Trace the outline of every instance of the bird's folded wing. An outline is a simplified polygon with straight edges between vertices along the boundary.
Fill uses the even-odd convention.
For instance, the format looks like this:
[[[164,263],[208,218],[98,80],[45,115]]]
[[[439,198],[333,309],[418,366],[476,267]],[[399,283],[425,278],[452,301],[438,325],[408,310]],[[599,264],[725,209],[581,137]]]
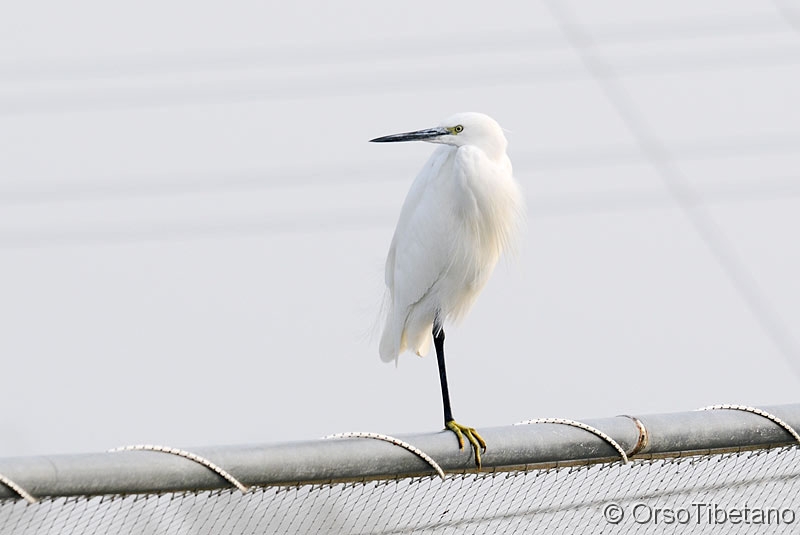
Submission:
[[[404,202],[387,258],[385,269],[385,282],[392,295],[392,300],[396,310],[405,308],[421,300],[446,270],[451,259],[455,238],[451,233],[454,223],[452,209],[443,197],[445,186],[438,178],[452,166],[452,152],[443,147],[432,155],[414,182]]]

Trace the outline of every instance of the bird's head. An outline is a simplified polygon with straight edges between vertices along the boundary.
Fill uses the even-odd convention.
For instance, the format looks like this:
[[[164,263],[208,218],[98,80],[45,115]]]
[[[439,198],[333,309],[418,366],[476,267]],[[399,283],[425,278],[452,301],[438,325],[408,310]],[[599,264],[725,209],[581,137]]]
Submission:
[[[448,144],[454,146],[471,145],[481,149],[490,157],[497,157],[506,152],[507,142],[502,129],[497,122],[485,114],[473,112],[462,112],[448,118],[437,127],[416,131],[385,136],[369,140],[373,142],[393,142],[421,140],[432,143]]]

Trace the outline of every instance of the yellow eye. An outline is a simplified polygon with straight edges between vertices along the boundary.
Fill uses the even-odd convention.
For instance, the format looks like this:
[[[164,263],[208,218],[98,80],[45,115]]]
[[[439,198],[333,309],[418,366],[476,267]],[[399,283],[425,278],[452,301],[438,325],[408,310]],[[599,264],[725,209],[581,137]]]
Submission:
[[[462,132],[463,131],[463,127],[462,125],[458,125],[454,127],[453,131],[457,134]]]

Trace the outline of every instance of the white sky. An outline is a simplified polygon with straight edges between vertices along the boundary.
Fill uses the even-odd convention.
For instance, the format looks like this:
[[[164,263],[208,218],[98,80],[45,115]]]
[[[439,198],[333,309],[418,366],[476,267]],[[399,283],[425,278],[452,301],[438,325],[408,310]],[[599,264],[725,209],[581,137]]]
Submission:
[[[567,2],[572,26],[588,37],[588,54],[609,67],[605,82],[593,78],[546,4],[465,2],[340,3],[186,2],[94,2],[17,3],[0,9],[0,345],[4,410],[0,416],[0,456],[95,451],[142,441],[187,446],[310,439],[340,431],[423,432],[442,427],[436,359],[405,355],[397,369],[378,360],[375,317],[382,295],[383,260],[405,192],[433,146],[423,144],[369,145],[371,137],[432,126],[455,111],[490,113],[508,130],[510,154],[529,205],[528,229],[518,259],[501,265],[464,324],[448,329],[448,364],[455,416],[474,427],[502,426],[530,417],[594,417],[688,410],[713,403],[777,404],[798,401],[800,353],[780,350],[764,324],[783,329],[797,349],[800,338],[800,105],[800,4],[796,2]],[[610,83],[628,96],[623,103],[667,154],[667,168],[693,189],[692,207],[714,231],[710,246],[665,186],[664,177],[601,84]],[[758,302],[754,311],[727,273],[740,272]],[[715,246],[733,256],[725,268],[714,254]]]

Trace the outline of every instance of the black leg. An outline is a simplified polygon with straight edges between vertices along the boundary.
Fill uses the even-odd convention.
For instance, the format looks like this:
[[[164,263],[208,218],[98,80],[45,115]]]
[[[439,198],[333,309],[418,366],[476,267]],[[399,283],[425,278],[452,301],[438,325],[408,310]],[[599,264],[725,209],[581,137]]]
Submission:
[[[444,427],[455,433],[458,443],[458,448],[464,450],[464,437],[466,437],[475,452],[475,464],[481,467],[481,451],[486,451],[486,443],[474,428],[457,423],[453,418],[453,412],[450,408],[450,391],[447,387],[447,371],[444,366],[444,329],[437,316],[433,323],[433,344],[436,349],[436,361],[439,365],[439,380],[442,385],[442,404],[444,408]]]
[[[441,388],[444,413],[444,418],[445,426],[449,422],[454,420],[452,413],[449,395],[449,390],[447,381],[444,352],[444,346],[445,334],[442,326],[438,320],[434,321],[433,332],[434,344],[437,357]]]
[[[479,469],[481,466],[481,451],[486,451],[486,443],[477,431],[473,428],[459,424],[453,420],[446,374],[444,351],[444,345],[445,335],[437,314],[437,316],[434,322],[433,331],[434,344],[437,356],[437,360],[440,378],[445,424],[445,428],[455,433],[460,449],[464,449],[464,438],[465,436],[474,449],[475,462]]]

